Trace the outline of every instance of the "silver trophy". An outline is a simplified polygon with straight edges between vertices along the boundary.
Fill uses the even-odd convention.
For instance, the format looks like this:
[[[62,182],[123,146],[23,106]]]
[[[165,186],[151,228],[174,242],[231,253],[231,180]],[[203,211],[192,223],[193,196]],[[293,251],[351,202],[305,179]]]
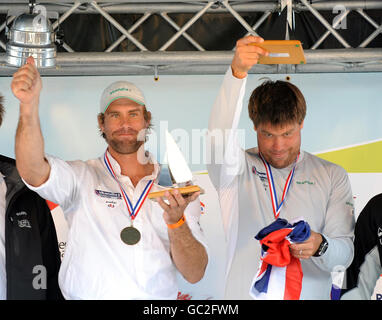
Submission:
[[[166,149],[168,166],[162,164],[158,180],[158,185],[161,189],[161,190],[148,193],[148,198],[154,200],[159,197],[162,197],[166,191],[177,190],[183,195],[186,195],[198,192],[204,193],[204,190],[192,182],[193,178],[192,173],[182,153],[170,133],[166,131]]]
[[[31,4],[29,13],[23,13],[17,16],[7,34],[8,41],[6,45],[6,63],[11,66],[19,67],[25,64],[28,57],[31,56],[35,59],[36,66],[39,68],[43,68],[54,67],[56,63],[56,48],[55,44],[56,36],[51,23],[48,17],[48,14],[43,6],[35,6]]]

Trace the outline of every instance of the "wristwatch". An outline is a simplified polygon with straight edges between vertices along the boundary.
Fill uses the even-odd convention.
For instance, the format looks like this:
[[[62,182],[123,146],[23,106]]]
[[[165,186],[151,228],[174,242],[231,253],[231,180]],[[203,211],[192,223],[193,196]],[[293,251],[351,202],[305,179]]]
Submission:
[[[325,237],[321,234],[322,238],[322,241],[319,247],[313,256],[315,257],[319,257],[323,255],[326,251],[328,247],[328,242]]]

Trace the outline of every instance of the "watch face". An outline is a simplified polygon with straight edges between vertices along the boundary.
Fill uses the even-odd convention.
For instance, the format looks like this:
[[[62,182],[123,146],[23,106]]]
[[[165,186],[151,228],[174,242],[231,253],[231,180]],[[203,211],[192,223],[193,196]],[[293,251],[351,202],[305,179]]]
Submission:
[[[328,243],[326,239],[322,236],[322,240],[323,239],[317,251],[313,256],[318,257],[323,255],[326,251],[328,247]]]
[[[321,250],[320,251],[320,255],[323,255],[326,251],[328,247],[328,243],[326,242],[325,242]]]
[[[324,238],[323,237],[323,241],[320,246],[319,253],[320,256],[324,254],[326,251],[328,247],[328,243],[326,239]]]

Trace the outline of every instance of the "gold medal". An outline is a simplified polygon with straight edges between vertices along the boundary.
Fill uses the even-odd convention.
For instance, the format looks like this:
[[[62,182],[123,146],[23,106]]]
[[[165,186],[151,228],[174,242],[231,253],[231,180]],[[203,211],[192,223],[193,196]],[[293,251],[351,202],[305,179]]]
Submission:
[[[121,239],[125,244],[130,245],[134,245],[138,243],[140,241],[141,235],[139,231],[139,230],[132,226],[131,226],[123,229],[120,234]]]
[[[113,169],[107,154],[107,149],[104,155],[104,162],[109,172],[114,179],[118,184],[122,194],[124,200],[132,223],[136,217],[147,197],[147,196],[151,189],[154,183],[154,180],[149,180],[144,189],[142,193],[134,207],[133,206],[128,197],[127,194],[120,183]],[[132,225],[125,228],[120,232],[120,237],[123,242],[128,245],[134,245],[139,242],[141,238],[141,234],[138,229],[137,229]]]

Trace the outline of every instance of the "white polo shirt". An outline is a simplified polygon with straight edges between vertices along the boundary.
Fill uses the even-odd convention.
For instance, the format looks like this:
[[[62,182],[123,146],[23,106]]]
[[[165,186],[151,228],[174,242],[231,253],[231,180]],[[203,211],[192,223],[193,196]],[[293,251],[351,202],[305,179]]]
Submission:
[[[128,245],[120,240],[120,231],[131,224],[129,215],[119,187],[107,170],[102,157],[92,160],[67,162],[47,155],[51,168],[50,177],[44,184],[36,188],[28,186],[42,197],[60,205],[65,215],[69,228],[67,246],[59,274],[60,287],[66,299],[176,299],[178,291],[176,276],[176,268],[171,258],[167,227],[163,219],[163,209],[154,201],[146,199],[133,224],[141,232],[141,240],[135,245]],[[129,177],[122,176],[118,162],[107,153],[115,173],[134,206],[149,180],[156,179],[159,169],[157,164],[152,175],[144,177],[134,188]],[[205,240],[198,221],[201,213],[199,198],[187,206],[185,213],[186,221],[195,238],[205,246]],[[154,183],[152,191],[158,188]]]

